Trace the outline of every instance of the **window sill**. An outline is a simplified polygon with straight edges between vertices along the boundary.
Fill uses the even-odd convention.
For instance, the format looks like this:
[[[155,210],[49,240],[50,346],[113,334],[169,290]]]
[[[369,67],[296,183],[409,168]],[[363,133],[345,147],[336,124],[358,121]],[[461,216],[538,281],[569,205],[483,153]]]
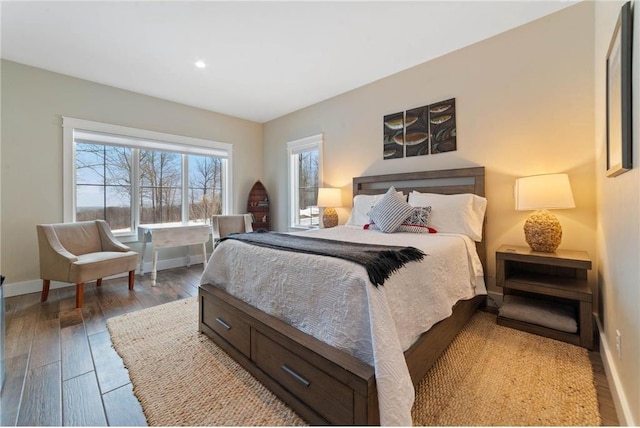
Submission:
[[[313,226],[309,227],[303,226],[290,226],[288,229],[289,232],[305,231],[310,230],[315,230],[319,229],[319,226]]]

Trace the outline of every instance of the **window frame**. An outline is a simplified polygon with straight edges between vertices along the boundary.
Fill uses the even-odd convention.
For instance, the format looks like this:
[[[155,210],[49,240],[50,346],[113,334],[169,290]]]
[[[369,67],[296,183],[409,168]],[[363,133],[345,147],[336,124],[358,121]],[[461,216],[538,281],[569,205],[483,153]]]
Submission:
[[[297,157],[300,153],[313,150],[318,150],[318,183],[322,186],[324,182],[323,179],[323,156],[324,134],[319,134],[288,142],[287,147],[288,181],[288,228],[291,230],[305,230],[318,228],[320,226],[304,226],[296,222],[297,215],[299,215],[298,197],[299,193],[298,161]]]
[[[117,125],[108,124],[63,116],[63,222],[76,222],[76,157],[75,142],[76,136],[83,137],[82,141],[90,141],[96,134],[100,134],[100,139],[95,139],[96,144],[109,144],[129,147],[134,149],[141,149],[176,152],[185,155],[194,155],[218,157],[226,159],[226,167],[223,173],[223,185],[222,200],[223,214],[229,214],[233,205],[232,191],[233,145],[226,143]],[[131,208],[132,212],[132,231],[125,234],[117,234],[118,238],[124,242],[138,241],[137,229],[139,225],[140,216],[138,203],[133,203]],[[183,175],[182,192],[182,223],[188,223],[188,200],[184,194],[189,191],[187,183],[188,172],[185,168],[185,160],[183,155],[182,168]],[[140,174],[137,165],[133,170],[133,202],[138,200]],[[134,150],[132,161],[134,165],[139,164],[138,151]]]

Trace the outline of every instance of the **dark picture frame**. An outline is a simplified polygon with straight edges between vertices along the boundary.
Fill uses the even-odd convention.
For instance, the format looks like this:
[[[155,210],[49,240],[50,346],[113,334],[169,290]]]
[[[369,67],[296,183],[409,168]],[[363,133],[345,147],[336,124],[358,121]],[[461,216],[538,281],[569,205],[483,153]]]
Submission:
[[[607,54],[606,65],[606,173],[608,177],[618,176],[632,168],[632,87],[631,65],[632,55],[632,25],[631,2],[629,1],[622,6],[613,34]]]

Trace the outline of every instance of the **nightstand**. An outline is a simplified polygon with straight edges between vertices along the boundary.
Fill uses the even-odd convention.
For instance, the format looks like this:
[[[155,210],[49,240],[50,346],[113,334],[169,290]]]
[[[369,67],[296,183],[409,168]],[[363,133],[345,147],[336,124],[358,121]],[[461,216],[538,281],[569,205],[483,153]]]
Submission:
[[[587,253],[583,251],[559,250],[553,253],[536,252],[525,246],[503,245],[496,251],[496,285],[503,288],[505,298],[504,309],[498,317],[498,324],[581,346],[593,350],[593,304],[592,293],[587,280],[587,270],[591,269],[592,264]],[[551,328],[549,321],[569,316],[574,318],[578,330],[574,332],[560,328]],[[517,299],[518,310],[513,310],[516,304]]]

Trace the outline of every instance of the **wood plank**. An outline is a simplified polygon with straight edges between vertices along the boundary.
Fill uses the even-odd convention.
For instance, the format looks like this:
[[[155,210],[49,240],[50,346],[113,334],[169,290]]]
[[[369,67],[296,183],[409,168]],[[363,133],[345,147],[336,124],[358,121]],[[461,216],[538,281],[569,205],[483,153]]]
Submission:
[[[176,297],[179,299],[187,297],[192,297],[198,295],[198,287],[194,286],[187,282],[182,279],[184,277],[178,272],[174,271],[172,272],[168,272],[166,276],[166,281],[162,281],[167,284],[176,291]]]
[[[60,327],[62,329],[76,325],[82,325],[83,321],[82,310],[74,307],[70,309],[64,310],[59,313]]]
[[[615,407],[606,376],[606,374],[600,353],[597,351],[589,351],[589,356],[592,366],[597,393],[602,426],[619,426],[619,423]]]
[[[12,317],[6,325],[4,347],[5,358],[15,357],[26,354],[29,354],[37,322],[38,313],[33,311],[25,311],[25,314],[17,313]]]
[[[120,387],[130,382],[128,372],[124,365],[122,360],[113,347],[108,332],[102,332],[89,336],[89,341],[96,371],[97,377],[101,392],[103,394]]]
[[[151,307],[156,306],[162,303],[160,299],[157,298],[154,294],[149,291],[147,287],[139,286],[135,288],[135,296],[141,308],[147,308]]]
[[[156,282],[157,286],[150,287],[151,292],[159,299],[164,302],[168,302],[178,300],[189,297],[189,294],[184,292],[184,290],[173,286],[173,281],[167,279],[164,277]]]
[[[195,264],[190,267],[185,269],[185,271],[175,272],[184,277],[183,282],[188,282],[195,287],[198,288],[200,284],[200,279],[202,275],[203,271],[202,264]]]
[[[110,288],[104,285],[96,289],[96,294],[98,303],[104,315],[107,319],[111,317],[121,315],[127,312],[123,307],[122,309],[121,303],[117,296],[113,293]]]
[[[96,378],[95,372],[91,371],[82,375],[64,381],[62,385],[63,401],[63,426],[106,426],[107,422],[102,403],[101,397]]]
[[[49,320],[58,318],[60,310],[60,296],[65,294],[64,287],[60,289],[56,289],[49,292],[48,300],[39,304],[39,313],[40,311],[39,321]]]
[[[56,313],[56,318],[46,318],[37,323],[31,349],[29,364],[29,368],[32,369],[60,361],[60,335],[59,320]]]
[[[8,358],[4,360],[6,374],[0,398],[1,402],[0,423],[3,426],[15,426],[19,410],[23,387],[26,375],[28,360],[28,354],[25,354]]]
[[[92,292],[86,294],[83,306],[81,310],[86,332],[88,336],[101,332],[107,331],[106,318],[99,304],[97,295],[95,294],[95,290]]]
[[[61,350],[62,380],[64,381],[92,371],[94,370],[92,356],[85,328],[83,324],[76,324],[61,329],[60,334]],[[81,310],[77,309],[76,311],[81,314]]]
[[[25,382],[23,396],[18,416],[17,425],[36,426],[58,426],[62,425],[62,403],[61,390],[60,361],[43,366],[36,367],[29,370]]]
[[[147,426],[147,422],[140,404],[133,392],[133,387],[131,383],[127,384],[103,395],[103,402],[109,426]]]
[[[12,313],[19,312],[24,315],[25,312],[30,309],[32,310],[35,309],[39,312],[40,302],[40,292],[36,293],[31,293],[23,295],[11,297],[4,300],[9,304],[8,309],[8,313]]]
[[[136,297],[137,290],[129,290],[128,286],[124,286],[120,283],[111,283],[106,286],[109,287],[109,291],[113,293],[120,302],[120,306],[126,313],[142,309],[143,307],[140,303]]]

